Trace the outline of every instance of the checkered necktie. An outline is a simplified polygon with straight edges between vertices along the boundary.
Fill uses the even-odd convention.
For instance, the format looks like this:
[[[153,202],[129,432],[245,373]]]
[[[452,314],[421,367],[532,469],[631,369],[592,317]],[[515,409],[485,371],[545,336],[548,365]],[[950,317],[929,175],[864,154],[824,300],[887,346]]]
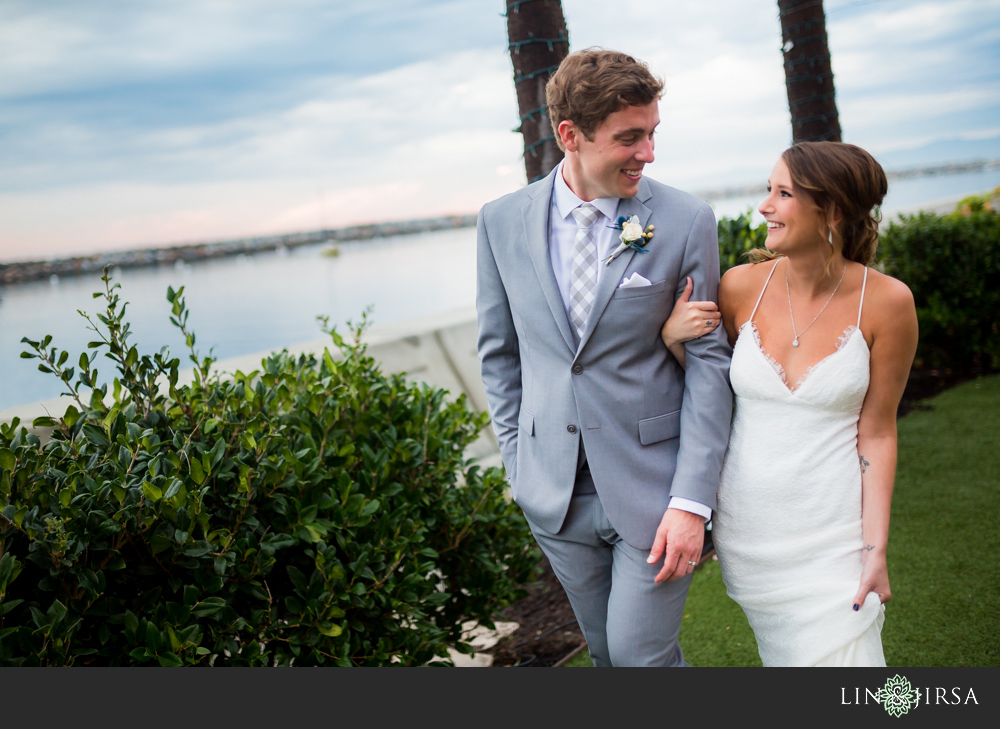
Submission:
[[[598,272],[596,244],[592,226],[601,215],[599,210],[588,202],[571,211],[578,225],[575,241],[570,282],[570,318],[578,337],[582,339],[582,335],[595,297]]]

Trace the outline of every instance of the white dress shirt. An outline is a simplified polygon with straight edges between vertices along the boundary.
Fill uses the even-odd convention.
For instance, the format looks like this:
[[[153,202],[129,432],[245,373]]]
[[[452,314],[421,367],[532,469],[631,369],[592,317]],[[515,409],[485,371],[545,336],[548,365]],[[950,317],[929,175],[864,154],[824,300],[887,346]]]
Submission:
[[[563,177],[563,162],[560,163],[556,172],[550,210],[549,243],[550,260],[557,284],[568,316],[570,312],[570,301],[569,297],[572,263],[578,226],[571,212],[584,203],[570,188]],[[589,202],[602,213],[593,224],[593,234],[597,247],[598,271],[598,283],[605,269],[603,262],[611,253],[613,243],[618,244],[617,229],[612,227],[617,221],[620,198],[597,198]],[[711,509],[704,504],[679,497],[671,497],[668,508],[679,509],[700,515],[706,520],[711,519]]]

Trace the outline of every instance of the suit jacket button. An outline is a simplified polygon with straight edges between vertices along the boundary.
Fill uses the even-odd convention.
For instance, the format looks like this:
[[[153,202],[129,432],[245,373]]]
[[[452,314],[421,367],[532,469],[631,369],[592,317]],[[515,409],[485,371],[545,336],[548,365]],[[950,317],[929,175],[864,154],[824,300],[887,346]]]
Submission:
[[[578,364],[577,364],[573,366],[572,370],[573,374],[577,375],[582,374],[583,370],[584,369],[582,365]]]
[[[575,425],[571,424],[567,426],[567,431],[572,434],[574,434],[577,432],[577,428]]]

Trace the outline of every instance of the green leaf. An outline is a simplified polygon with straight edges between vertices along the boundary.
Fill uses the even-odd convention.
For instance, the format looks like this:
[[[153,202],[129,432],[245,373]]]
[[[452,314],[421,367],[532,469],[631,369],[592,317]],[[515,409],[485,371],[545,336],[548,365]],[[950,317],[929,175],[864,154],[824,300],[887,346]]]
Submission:
[[[0,469],[8,471],[13,471],[16,463],[16,458],[13,452],[8,448],[0,448]]]
[[[336,637],[342,634],[343,630],[342,626],[334,623],[327,623],[325,622],[320,624],[319,628],[319,632],[324,635],[330,637]]]
[[[88,440],[100,447],[104,447],[109,446],[110,442],[103,431],[95,425],[87,423],[82,426],[82,431]]]
[[[5,615],[16,607],[24,602],[25,600],[17,599],[4,602],[0,605],[0,616]]]
[[[63,418],[67,425],[71,427],[80,419],[80,412],[73,405],[69,405],[66,410]]]
[[[336,364],[330,354],[328,349],[324,348],[323,357],[323,361],[327,368],[331,372],[336,372],[337,368]]]
[[[124,623],[126,632],[135,635],[138,629],[138,619],[131,611],[125,610]]]
[[[192,607],[192,614],[202,617],[213,615],[221,610],[226,604],[223,598],[216,597],[206,598],[206,599]]]
[[[205,555],[212,551],[212,547],[208,542],[202,541],[198,541],[193,545],[183,550],[184,555],[197,558]]]
[[[163,496],[164,499],[169,500],[173,498],[180,490],[182,483],[179,479],[175,478],[171,479]]]
[[[57,425],[56,419],[48,416],[41,416],[33,419],[33,427],[37,428],[40,427],[53,427]]]
[[[200,486],[205,480],[205,473],[199,458],[192,458],[190,464],[190,472],[193,480]]]
[[[163,638],[161,632],[151,623],[147,621],[143,621],[146,627],[145,641],[147,646],[152,652],[157,653],[164,644]]]
[[[142,489],[144,494],[149,501],[158,502],[162,497],[162,493],[161,489],[149,482],[143,482]]]

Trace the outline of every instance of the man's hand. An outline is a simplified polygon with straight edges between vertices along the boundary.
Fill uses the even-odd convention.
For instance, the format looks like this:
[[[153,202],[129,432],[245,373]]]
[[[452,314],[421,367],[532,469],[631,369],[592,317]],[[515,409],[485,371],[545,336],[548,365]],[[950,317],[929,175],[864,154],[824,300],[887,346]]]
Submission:
[[[657,530],[654,541],[647,563],[654,564],[663,556],[664,564],[654,581],[658,583],[677,579],[691,573],[701,556],[704,536],[704,519],[699,515],[679,509],[667,509]]]

